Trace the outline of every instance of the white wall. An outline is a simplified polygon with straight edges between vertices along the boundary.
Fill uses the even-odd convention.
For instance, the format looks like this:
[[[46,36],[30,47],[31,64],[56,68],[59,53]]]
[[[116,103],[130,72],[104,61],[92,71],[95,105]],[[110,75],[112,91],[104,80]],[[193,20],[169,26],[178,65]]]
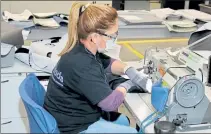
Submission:
[[[12,13],[21,13],[26,9],[27,9],[34,13],[43,12],[56,12],[65,13],[69,13],[71,6],[74,1],[1,1],[1,11],[7,10],[8,11]],[[97,1],[97,3],[106,4],[104,3],[108,4],[107,3],[111,5],[112,1],[111,0],[109,1]],[[84,2],[90,2],[90,3],[94,1],[81,1]]]
[[[34,13],[37,12],[58,12],[70,14],[69,13],[72,3],[75,1],[1,1],[1,11],[7,10],[8,11],[12,13],[21,13],[25,10],[23,9],[27,9]],[[147,10],[151,9],[160,8],[160,4],[157,0],[151,1],[141,1],[143,0],[138,1],[134,1],[126,0],[126,8],[131,9],[143,9]],[[95,2],[101,4],[107,4],[112,5],[112,1],[110,0],[105,1],[99,0]],[[91,3],[94,1],[81,1],[84,2]]]

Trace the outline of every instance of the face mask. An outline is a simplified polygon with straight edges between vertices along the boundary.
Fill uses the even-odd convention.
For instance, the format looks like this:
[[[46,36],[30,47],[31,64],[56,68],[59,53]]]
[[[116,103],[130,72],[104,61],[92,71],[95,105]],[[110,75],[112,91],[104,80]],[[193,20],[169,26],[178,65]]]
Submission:
[[[100,48],[97,42],[96,46],[97,44],[97,50],[99,53],[103,53],[108,52],[106,50],[110,49],[116,44],[117,38],[115,40],[113,39],[107,40],[106,43],[106,47],[104,48]]]
[[[98,44],[97,46],[97,51],[100,53],[105,53],[106,52],[106,48],[100,48]]]
[[[116,40],[110,39],[111,40],[107,40],[106,43],[106,49],[110,49],[116,44]]]
[[[100,53],[105,53],[106,52],[106,48],[101,48],[99,47],[99,43],[96,44],[97,48],[97,51]]]
[[[107,40],[106,43],[106,47],[104,48],[100,48],[98,44],[97,47],[99,53],[103,53],[108,52],[105,50],[108,50],[112,48],[115,44],[114,40],[110,39],[112,40]]]

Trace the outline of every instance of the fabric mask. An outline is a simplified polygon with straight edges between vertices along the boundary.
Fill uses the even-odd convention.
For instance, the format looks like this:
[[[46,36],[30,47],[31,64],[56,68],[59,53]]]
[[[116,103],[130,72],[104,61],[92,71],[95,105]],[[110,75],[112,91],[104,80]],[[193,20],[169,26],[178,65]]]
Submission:
[[[116,38],[115,40],[111,39],[109,40],[107,40],[106,43],[106,50],[113,48],[113,47],[116,43]]]
[[[97,45],[97,51],[100,53],[105,53],[106,52],[106,48],[100,48],[97,42],[96,47]]]
[[[103,53],[107,52],[108,49],[110,49],[116,44],[117,38],[115,40],[113,39],[107,40],[106,43],[106,47],[105,48],[101,48],[99,47],[99,43],[95,44],[97,45],[97,50],[99,53]]]

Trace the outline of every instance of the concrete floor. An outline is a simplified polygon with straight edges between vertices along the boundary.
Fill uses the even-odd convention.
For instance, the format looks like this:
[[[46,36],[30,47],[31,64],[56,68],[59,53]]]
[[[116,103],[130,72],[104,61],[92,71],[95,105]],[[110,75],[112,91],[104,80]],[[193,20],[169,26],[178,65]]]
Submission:
[[[137,51],[142,54],[144,54],[144,52],[148,47],[153,46],[157,46],[159,48],[166,48],[170,47],[175,48],[182,47],[187,45],[187,42],[183,42],[185,41],[181,42],[170,42],[158,43],[154,43],[138,44],[131,44],[132,47]],[[138,57],[127,48],[124,46],[122,46],[120,53],[120,59],[123,61],[136,61],[141,59]],[[136,122],[133,116],[132,116],[124,105],[121,105],[119,109],[119,112],[122,113],[130,118],[131,126],[131,127],[135,127],[136,126]]]

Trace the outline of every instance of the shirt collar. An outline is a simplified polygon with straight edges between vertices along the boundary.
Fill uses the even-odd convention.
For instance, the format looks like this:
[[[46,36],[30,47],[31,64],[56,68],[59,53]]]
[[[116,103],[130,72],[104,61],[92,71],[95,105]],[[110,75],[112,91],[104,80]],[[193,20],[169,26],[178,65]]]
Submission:
[[[95,55],[84,46],[85,45],[80,42],[76,44],[83,50],[81,51],[83,51],[88,54],[92,56],[97,57],[99,56],[99,52],[96,52],[96,55]]]
[[[96,52],[96,55],[95,55],[84,46],[85,45],[80,42],[77,42],[76,47],[78,47],[78,50],[83,53],[85,53],[92,57],[96,57],[94,58],[99,57],[99,52]]]

